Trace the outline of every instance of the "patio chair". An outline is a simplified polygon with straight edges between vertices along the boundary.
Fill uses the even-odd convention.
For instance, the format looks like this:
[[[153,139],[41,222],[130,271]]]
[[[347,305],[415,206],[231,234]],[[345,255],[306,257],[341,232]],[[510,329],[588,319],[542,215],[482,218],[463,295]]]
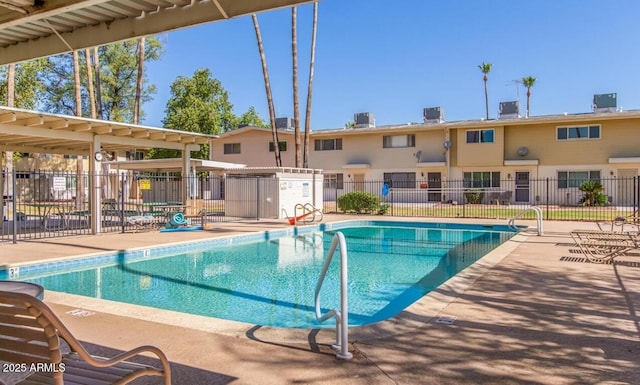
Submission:
[[[576,244],[585,257],[592,262],[604,262],[609,261],[633,249],[638,249],[640,241],[638,233],[628,232],[617,232],[597,230],[573,230],[571,235]]]
[[[613,232],[618,227],[620,228],[620,232],[625,232],[625,226],[631,226],[635,227],[636,231],[640,230],[640,216],[636,210],[633,214],[626,216],[618,216],[614,218],[611,222],[605,222],[608,226],[610,223],[610,231]],[[598,227],[602,230],[604,230],[599,222]]]
[[[501,193],[500,196],[499,200],[502,205],[510,205],[512,196],[512,191],[505,191]]]
[[[40,369],[24,373],[27,377],[19,384],[50,384],[55,385],[72,384],[127,384],[135,379],[145,376],[163,376],[165,385],[171,385],[169,362],[165,354],[154,346],[142,346],[107,359],[90,355],[48,306],[33,296],[24,293],[0,291],[0,360],[21,365],[26,369]],[[161,368],[126,361],[142,353],[149,353],[160,361]],[[60,340],[64,340],[70,349],[71,353],[64,353],[66,346],[61,344]]]

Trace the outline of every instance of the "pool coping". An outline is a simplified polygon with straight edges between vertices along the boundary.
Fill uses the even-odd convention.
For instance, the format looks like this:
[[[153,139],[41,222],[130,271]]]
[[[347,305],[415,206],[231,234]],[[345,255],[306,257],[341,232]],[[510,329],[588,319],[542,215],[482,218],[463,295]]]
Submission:
[[[330,339],[335,333],[334,329],[300,329],[265,326],[172,311],[114,301],[58,292],[45,291],[45,301],[74,308],[126,317],[242,338],[288,341],[307,341],[312,330]],[[516,248],[527,236],[521,232],[515,235],[442,284],[438,288],[419,299],[394,317],[370,325],[349,327],[350,341],[362,341],[402,334],[423,326],[435,317],[478,279]],[[243,242],[308,232],[320,228],[329,230],[346,226],[369,224],[373,222],[388,222],[407,223],[413,226],[417,223],[437,224],[433,228],[441,227],[441,222],[422,222],[384,219],[386,220],[345,220],[311,226],[304,226],[275,230],[258,231],[243,235],[229,235],[207,240],[176,242],[152,247],[160,254],[191,247],[233,243],[234,240]],[[51,267],[56,264],[81,259],[90,264],[97,258],[109,258],[114,252],[99,252],[80,255],[54,258],[46,261],[28,262],[2,267],[6,270],[16,266],[21,267],[44,265]],[[132,253],[131,261],[140,258],[149,258],[143,253],[150,248],[145,246],[124,250],[125,254]],[[113,258],[122,258],[122,251],[118,251]],[[507,227],[502,225],[490,225],[494,227]]]

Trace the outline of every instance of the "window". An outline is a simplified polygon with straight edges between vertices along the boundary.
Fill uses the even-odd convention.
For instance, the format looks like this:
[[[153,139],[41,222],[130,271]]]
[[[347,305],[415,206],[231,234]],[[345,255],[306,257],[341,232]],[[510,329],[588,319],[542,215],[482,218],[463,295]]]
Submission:
[[[324,188],[337,189],[343,189],[343,174],[326,174],[324,177]]]
[[[416,173],[384,173],[384,182],[388,184],[389,187],[398,188],[416,188]]]
[[[415,135],[411,134],[412,135],[403,135],[383,136],[383,148],[394,148],[411,147],[415,147]]]
[[[282,153],[282,151],[287,151],[287,142],[285,141],[280,141],[279,144],[279,149]],[[274,147],[274,142],[269,142],[269,152],[274,152],[275,148]]]
[[[224,146],[224,154],[240,154],[241,152],[241,144],[239,143],[225,143]]]
[[[134,150],[130,150],[126,152],[126,156],[127,160],[143,160],[145,156],[145,152],[143,151]],[[116,159],[115,153],[109,153],[111,154],[107,156],[107,160],[110,156],[111,159]]]
[[[589,181],[600,181],[601,173],[597,170],[592,170],[588,171],[558,171],[558,188],[564,189],[565,188],[577,188],[581,186],[584,182]]]
[[[570,140],[593,139],[600,139],[600,125],[593,125],[591,126],[562,127],[557,127],[557,140]]]
[[[463,176],[465,188],[479,188],[500,187],[500,172],[494,172],[483,171],[479,172],[464,172]]]
[[[316,139],[314,142],[314,151],[319,151],[342,150],[342,138],[336,139]]]
[[[466,131],[466,143],[494,143],[494,129],[487,129],[485,130],[470,130]]]

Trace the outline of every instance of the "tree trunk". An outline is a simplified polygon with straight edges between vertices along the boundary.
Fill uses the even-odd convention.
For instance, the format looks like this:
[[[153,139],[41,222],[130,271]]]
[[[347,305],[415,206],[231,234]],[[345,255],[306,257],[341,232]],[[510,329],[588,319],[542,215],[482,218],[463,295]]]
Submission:
[[[486,74],[484,76],[484,84],[485,96],[486,114],[486,120],[489,120],[489,114],[488,97],[488,93],[487,82],[488,78]]]
[[[294,118],[294,128],[295,150],[295,167],[299,169],[302,165],[301,143],[300,132],[300,119],[298,95],[298,74],[297,51],[297,9],[294,5],[292,8],[292,50],[293,94]]]
[[[274,151],[276,163],[276,167],[280,167],[282,166],[280,154],[278,136],[275,118],[275,112],[270,84],[267,67],[266,58],[264,51],[260,30],[256,14],[252,14],[252,18],[256,34],[261,61],[269,110],[274,147]]]
[[[85,198],[84,187],[84,157],[80,154],[78,154],[76,160],[77,167],[76,176],[76,208],[81,211],[84,207]],[[72,51],[73,58],[75,99],[76,107],[76,116],[82,116],[82,107],[81,84],[80,74],[79,57],[78,51]]]
[[[310,67],[308,87],[305,121],[304,146],[303,167],[308,168],[309,154],[310,119],[311,115],[312,94],[313,86],[314,67],[315,59],[315,50],[316,40],[317,22],[318,4],[316,1],[314,4],[313,21],[312,34]]]
[[[530,88],[528,88],[527,93],[527,99],[526,114],[526,118],[530,117],[529,116],[530,106],[530,94],[531,96]]]
[[[144,64],[145,42],[145,38],[141,37],[139,43],[139,51],[137,81],[135,100],[134,105],[133,124],[139,124],[140,106],[142,89],[143,79]]]
[[[96,105],[97,109],[96,111],[98,119],[103,119],[102,103],[101,96],[101,91],[100,70],[99,51],[99,47],[94,47],[94,63],[95,83]]]
[[[85,57],[86,63],[88,91],[89,97],[90,116],[92,119],[96,119],[96,105],[94,89],[93,78],[93,73],[91,61],[91,54],[89,49],[85,49]]]

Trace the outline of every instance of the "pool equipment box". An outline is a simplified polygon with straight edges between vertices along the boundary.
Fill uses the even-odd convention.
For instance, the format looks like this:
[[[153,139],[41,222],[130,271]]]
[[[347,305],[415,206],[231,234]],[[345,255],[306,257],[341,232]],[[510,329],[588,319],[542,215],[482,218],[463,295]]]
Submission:
[[[294,207],[298,204],[304,205],[308,203],[312,205],[317,209],[323,210],[323,170],[313,169],[278,167],[250,167],[239,169],[227,169],[225,181],[225,215],[247,218],[273,218],[284,219],[294,215]]]

